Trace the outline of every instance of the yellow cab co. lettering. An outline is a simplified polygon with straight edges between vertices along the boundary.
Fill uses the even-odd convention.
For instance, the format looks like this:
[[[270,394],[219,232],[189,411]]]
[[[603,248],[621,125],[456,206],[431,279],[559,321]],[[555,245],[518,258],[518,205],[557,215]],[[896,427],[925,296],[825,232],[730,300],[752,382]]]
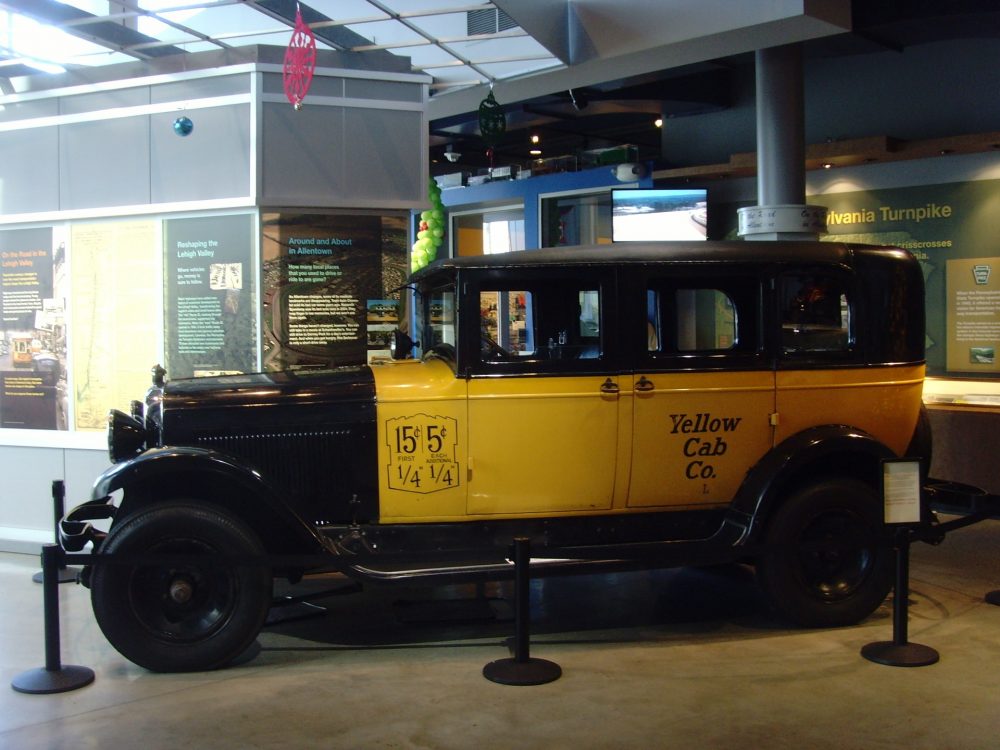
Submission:
[[[717,476],[714,464],[705,459],[723,456],[728,448],[728,444],[721,433],[735,432],[743,417],[715,417],[709,412],[691,415],[684,413],[669,415],[671,420],[671,434],[690,435],[683,443],[682,454],[690,459],[685,468],[685,476],[689,479],[713,479]]]

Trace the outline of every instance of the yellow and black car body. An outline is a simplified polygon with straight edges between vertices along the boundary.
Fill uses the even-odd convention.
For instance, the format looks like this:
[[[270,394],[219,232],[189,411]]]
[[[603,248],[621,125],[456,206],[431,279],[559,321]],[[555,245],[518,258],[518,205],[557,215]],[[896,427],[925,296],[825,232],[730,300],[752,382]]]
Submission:
[[[64,548],[78,551],[91,541],[99,554],[229,555],[268,560],[268,565],[202,569],[197,565],[93,565],[87,576],[97,620],[113,645],[133,661],[154,670],[206,669],[224,665],[253,641],[267,612],[272,577],[328,567],[371,582],[509,576],[508,549],[516,537],[528,537],[540,562],[532,573],[586,570],[596,565],[659,566],[745,561],[755,564],[762,589],[780,615],[810,627],[857,623],[878,608],[892,584],[891,549],[885,542],[879,486],[882,460],[929,451],[921,403],[924,368],[924,290],[919,263],[903,249],[818,242],[701,242],[579,247],[439,260],[411,277],[418,344],[406,358],[358,367],[168,381],[159,372],[145,400],[110,418],[111,468],[96,481],[92,499],[62,522]],[[89,522],[102,516],[114,518],[106,534]]]

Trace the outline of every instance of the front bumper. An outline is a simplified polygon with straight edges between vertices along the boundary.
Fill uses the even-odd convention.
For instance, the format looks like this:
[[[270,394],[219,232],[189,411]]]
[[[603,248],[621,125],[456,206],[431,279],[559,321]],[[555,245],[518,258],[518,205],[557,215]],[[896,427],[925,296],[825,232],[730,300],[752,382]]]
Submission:
[[[92,521],[113,520],[117,512],[117,508],[113,503],[111,496],[108,496],[88,501],[72,509],[59,523],[59,541],[63,549],[68,552],[77,552],[82,550],[91,541],[95,550],[99,547],[107,534],[93,526]]]

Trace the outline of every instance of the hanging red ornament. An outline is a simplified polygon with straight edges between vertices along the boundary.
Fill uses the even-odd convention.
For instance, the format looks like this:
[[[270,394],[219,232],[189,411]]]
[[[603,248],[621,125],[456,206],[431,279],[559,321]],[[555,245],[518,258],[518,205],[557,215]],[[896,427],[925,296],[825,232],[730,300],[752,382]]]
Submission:
[[[304,98],[310,87],[316,65],[316,43],[314,34],[308,25],[303,21],[300,10],[297,4],[294,30],[285,53],[283,69],[283,84],[287,99],[297,110],[301,108]]]

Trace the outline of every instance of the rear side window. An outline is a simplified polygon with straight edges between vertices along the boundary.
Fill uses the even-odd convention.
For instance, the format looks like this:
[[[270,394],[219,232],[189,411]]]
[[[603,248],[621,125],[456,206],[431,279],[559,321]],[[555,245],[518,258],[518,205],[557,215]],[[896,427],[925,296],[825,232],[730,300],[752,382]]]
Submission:
[[[845,279],[829,274],[796,273],[783,276],[779,281],[779,296],[782,348],[786,356],[801,353],[846,352],[852,350],[854,343],[852,323],[853,299]]]
[[[647,349],[652,352],[672,351],[677,353],[718,352],[734,349],[738,340],[737,317],[736,306],[729,294],[723,290],[711,288],[685,288],[681,289],[647,289]]]
[[[647,278],[645,286],[645,333],[646,353],[650,366],[672,368],[749,366],[762,352],[760,329],[762,294],[760,280],[753,276],[721,278],[717,276]]]

